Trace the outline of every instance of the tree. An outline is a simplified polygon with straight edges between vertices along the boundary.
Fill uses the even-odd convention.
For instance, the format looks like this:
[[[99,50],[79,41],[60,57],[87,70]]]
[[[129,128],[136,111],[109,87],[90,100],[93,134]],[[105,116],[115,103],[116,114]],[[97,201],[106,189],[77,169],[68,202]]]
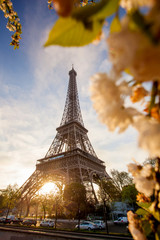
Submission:
[[[41,199],[40,197],[37,193],[31,200],[30,205],[34,210],[35,216],[36,214],[36,220],[38,216],[39,205],[40,207]]]
[[[119,192],[122,192],[123,187],[128,185],[132,184],[133,179],[130,177],[128,173],[124,171],[120,172],[118,170],[112,169],[111,171],[111,175],[112,181],[116,187]]]
[[[62,211],[63,208],[62,197],[60,194],[56,194],[55,198],[54,196],[53,205],[53,209],[55,213],[55,230],[57,228],[57,224],[58,216]]]
[[[0,8],[4,13],[5,18],[8,18],[8,22],[6,27],[11,31],[15,32],[12,36],[12,42],[9,44],[14,46],[14,49],[19,48],[19,41],[21,38],[22,31],[22,27],[20,23],[20,20],[16,12],[14,11],[12,2],[9,0],[0,0]]]
[[[103,193],[104,191],[107,195],[108,193],[108,200],[111,201],[120,201],[121,199],[121,192],[116,186],[113,180],[114,179],[110,179],[108,180],[102,179],[99,186],[100,186],[100,190],[102,188],[102,194],[105,194]]]
[[[74,217],[77,215],[78,217],[78,225],[80,224],[81,212],[85,210],[86,198],[86,190],[84,185],[80,183],[76,182],[74,182],[70,184],[65,186],[63,197],[64,197],[64,201],[66,202],[65,206],[73,213]]]
[[[136,204],[136,197],[138,193],[137,189],[136,189],[134,184],[126,186],[124,186],[122,190],[122,201],[127,202],[135,208]]]
[[[47,195],[41,194],[43,195],[40,195],[41,209],[42,207],[43,215],[44,220],[46,217],[46,215],[48,207],[48,195],[46,194]]]
[[[4,209],[3,202],[4,201],[3,198],[4,198],[1,190],[0,197],[0,215],[3,211],[3,207]]]
[[[127,172],[122,171],[122,172],[117,171],[119,170],[112,169],[111,172],[111,178],[109,179],[102,178],[104,179],[102,179],[97,176],[94,177],[94,181],[98,184],[99,188],[99,198],[101,199],[105,197],[109,201],[121,201],[121,195],[123,187],[128,185],[132,184],[132,179]]]
[[[102,179],[103,180],[99,180],[99,186],[100,186],[99,190],[98,194],[99,192],[99,196],[103,203],[104,219],[106,228],[107,234],[109,233],[107,221],[107,215],[106,206],[109,201],[110,201],[111,197],[108,190],[108,182]]]
[[[4,209],[6,209],[6,218],[7,218],[11,210],[15,207],[17,203],[20,198],[20,194],[18,190],[18,186],[15,184],[16,185],[11,186],[13,185],[8,185],[8,186],[5,190],[4,189],[2,193],[3,201],[2,206],[3,204]]]
[[[104,221],[105,219],[107,233],[108,233],[107,216],[107,210],[106,212],[107,203],[111,201],[120,201],[122,198],[122,190],[124,186],[128,186],[128,184],[132,183],[132,179],[127,172],[120,172],[117,170],[113,169],[112,171],[111,169],[111,179],[101,179],[97,176],[95,176],[94,180],[95,180],[99,187],[98,194],[99,199],[103,202],[104,216]]]

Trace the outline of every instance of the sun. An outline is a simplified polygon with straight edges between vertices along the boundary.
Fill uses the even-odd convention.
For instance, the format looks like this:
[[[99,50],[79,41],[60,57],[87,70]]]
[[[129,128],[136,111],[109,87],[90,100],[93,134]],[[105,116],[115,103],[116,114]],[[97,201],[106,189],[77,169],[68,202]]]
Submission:
[[[39,191],[39,194],[48,194],[53,193],[54,194],[58,192],[58,187],[56,186],[57,185],[52,182],[49,182],[44,185],[43,186]]]

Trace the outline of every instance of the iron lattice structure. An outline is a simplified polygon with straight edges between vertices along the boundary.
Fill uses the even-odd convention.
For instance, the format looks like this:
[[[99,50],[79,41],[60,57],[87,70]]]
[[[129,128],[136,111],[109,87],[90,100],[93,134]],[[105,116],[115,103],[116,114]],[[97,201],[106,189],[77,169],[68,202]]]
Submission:
[[[22,199],[27,199],[32,197],[46,182],[51,181],[60,181],[66,184],[73,182],[80,182],[86,184],[96,198],[94,191],[93,184],[93,175],[95,174],[100,177],[104,177],[109,178],[109,176],[106,172],[104,162],[98,158],[91,144],[87,135],[87,130],[84,125],[80,108],[76,79],[77,74],[73,67],[69,74],[69,82],[66,100],[63,114],[62,119],[60,125],[57,129],[57,133],[47,153],[44,158],[37,160],[36,169],[34,172],[22,186],[20,189],[21,191]]]

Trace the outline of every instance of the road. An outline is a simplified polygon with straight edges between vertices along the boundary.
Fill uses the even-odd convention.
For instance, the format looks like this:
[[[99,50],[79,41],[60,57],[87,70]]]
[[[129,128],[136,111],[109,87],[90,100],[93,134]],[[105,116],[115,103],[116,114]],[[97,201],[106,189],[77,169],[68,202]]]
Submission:
[[[2,226],[1,224],[0,229],[0,239],[6,239],[4,240],[15,239],[30,239],[39,240],[37,239],[48,240],[54,239],[63,240],[102,240],[106,239],[111,240],[132,240],[132,237],[113,235],[92,233],[86,232],[78,232],[60,231],[51,229],[47,229],[35,227],[28,227],[20,226],[18,227],[14,225],[10,225]]]
[[[112,222],[114,221],[108,221],[108,227],[109,233],[122,233],[126,234],[128,233],[128,229],[127,231],[126,225],[122,224],[120,225],[116,225]],[[77,223],[77,220],[71,220],[59,219],[57,224],[57,228],[60,229],[74,229]],[[102,230],[103,232],[106,230]]]

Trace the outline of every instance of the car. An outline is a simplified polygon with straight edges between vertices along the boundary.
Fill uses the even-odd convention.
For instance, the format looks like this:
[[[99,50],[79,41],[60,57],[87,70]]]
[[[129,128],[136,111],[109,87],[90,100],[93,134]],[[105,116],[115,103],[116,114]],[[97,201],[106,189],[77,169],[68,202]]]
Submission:
[[[89,230],[94,230],[98,229],[98,226],[92,222],[86,221],[82,221],[84,222],[81,222],[79,226],[77,225],[76,224],[75,228],[79,229],[77,228],[87,230],[91,231]]]
[[[28,226],[32,226],[32,225],[36,226],[37,222],[35,219],[26,219],[26,220],[22,222],[22,224]]]
[[[105,222],[101,220],[93,220],[92,222],[96,224],[98,227],[98,229],[105,229]]]
[[[54,227],[54,221],[52,220],[43,220],[42,222],[41,220],[40,226],[43,227]]]
[[[4,217],[0,217],[0,223],[3,223],[5,219]]]
[[[1,223],[6,224],[11,224],[12,220],[9,218],[3,218],[3,221],[2,219]]]
[[[127,217],[121,217],[116,220],[114,222],[115,225],[120,224],[127,224],[128,222],[128,221]]]
[[[16,218],[12,220],[12,223],[15,224],[20,224],[24,221],[23,220],[22,218]]]

